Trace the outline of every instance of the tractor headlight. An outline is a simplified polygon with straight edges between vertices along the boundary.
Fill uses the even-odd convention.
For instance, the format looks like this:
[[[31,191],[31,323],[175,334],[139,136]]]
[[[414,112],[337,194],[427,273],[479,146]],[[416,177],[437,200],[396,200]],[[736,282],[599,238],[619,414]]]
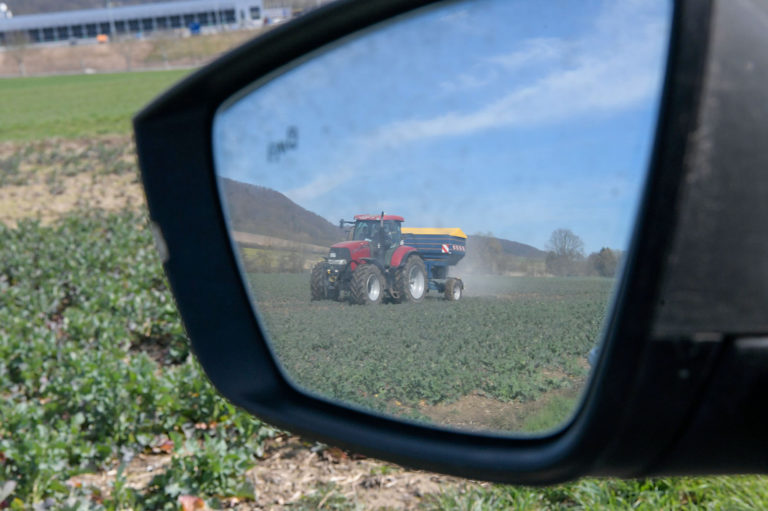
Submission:
[[[347,260],[345,259],[329,259],[328,262],[329,264],[336,265],[345,265],[347,264]]]

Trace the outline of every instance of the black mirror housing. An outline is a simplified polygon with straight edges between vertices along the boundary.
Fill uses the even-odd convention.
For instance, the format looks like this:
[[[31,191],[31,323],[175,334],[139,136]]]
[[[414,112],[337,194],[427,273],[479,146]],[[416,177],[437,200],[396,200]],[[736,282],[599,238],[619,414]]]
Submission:
[[[299,434],[404,465],[478,479],[525,484],[547,484],[587,475],[634,477],[661,474],[751,472],[766,470],[764,421],[760,397],[768,364],[764,304],[768,298],[765,225],[768,216],[768,182],[761,175],[768,159],[768,119],[756,105],[768,104],[764,73],[768,66],[768,34],[759,20],[768,19],[767,8],[751,0],[682,0],[675,3],[666,78],[649,174],[621,285],[606,330],[606,341],[596,358],[592,380],[579,411],[565,427],[548,435],[521,437],[461,432],[404,422],[343,406],[303,392],[289,382],[274,359],[239,273],[216,184],[211,138],[212,122],[217,108],[231,96],[310,52],[381,22],[397,23],[398,17],[440,2],[395,0],[339,1],[273,30],[197,72],[148,106],[134,121],[139,160],[152,219],[167,248],[165,267],[194,350],[215,387],[235,404],[269,422]]]

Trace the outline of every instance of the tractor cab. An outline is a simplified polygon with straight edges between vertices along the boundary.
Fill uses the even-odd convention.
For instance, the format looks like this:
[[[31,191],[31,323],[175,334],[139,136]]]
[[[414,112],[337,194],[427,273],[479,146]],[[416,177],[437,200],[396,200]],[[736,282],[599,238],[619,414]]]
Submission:
[[[387,255],[401,244],[401,225],[404,220],[402,217],[394,215],[356,215],[353,228],[349,234],[349,239],[356,241],[366,241],[370,243],[371,256],[387,264],[389,259]]]
[[[354,228],[350,233],[352,240],[359,240],[376,241],[383,236],[390,239],[395,244],[399,244],[401,235],[401,221],[385,220],[382,226],[380,221],[356,221]]]

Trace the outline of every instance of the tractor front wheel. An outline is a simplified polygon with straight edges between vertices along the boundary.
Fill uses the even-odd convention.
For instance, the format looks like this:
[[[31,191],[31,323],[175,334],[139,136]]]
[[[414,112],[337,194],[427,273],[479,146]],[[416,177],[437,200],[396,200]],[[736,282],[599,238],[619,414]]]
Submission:
[[[325,281],[326,277],[324,264],[320,261],[312,269],[310,285],[311,297],[311,301],[327,299],[326,292],[326,286]]]
[[[370,304],[378,304],[382,301],[384,286],[382,273],[374,264],[364,264],[359,266],[353,273],[350,285],[350,296],[352,303],[363,305]]]
[[[397,302],[412,302],[417,303],[422,301],[425,297],[428,285],[425,266],[420,257],[415,256],[411,256],[402,267],[396,270],[394,286],[398,297]]]

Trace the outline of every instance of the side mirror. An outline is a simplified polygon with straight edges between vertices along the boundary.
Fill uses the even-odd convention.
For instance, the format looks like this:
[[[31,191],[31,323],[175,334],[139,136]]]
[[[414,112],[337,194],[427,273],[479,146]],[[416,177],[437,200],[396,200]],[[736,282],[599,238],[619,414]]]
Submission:
[[[767,303],[768,183],[761,174],[768,159],[768,119],[759,105],[768,104],[766,6],[751,0],[685,0],[650,7],[622,1],[594,13],[566,2],[542,5],[494,0],[475,2],[341,0],[273,30],[199,71],[147,107],[135,120],[136,141],[151,217],[165,257],[165,267],[195,352],[214,385],[235,404],[276,425],[316,439],[401,464],[479,479],[539,485],[586,475],[636,477],[659,474],[765,471],[766,436],[762,391],[768,379]],[[328,220],[351,212],[359,222],[402,222],[402,242],[384,253],[372,253],[365,240],[337,241],[338,230]],[[564,395],[550,417],[518,414],[523,403],[541,407]]]

